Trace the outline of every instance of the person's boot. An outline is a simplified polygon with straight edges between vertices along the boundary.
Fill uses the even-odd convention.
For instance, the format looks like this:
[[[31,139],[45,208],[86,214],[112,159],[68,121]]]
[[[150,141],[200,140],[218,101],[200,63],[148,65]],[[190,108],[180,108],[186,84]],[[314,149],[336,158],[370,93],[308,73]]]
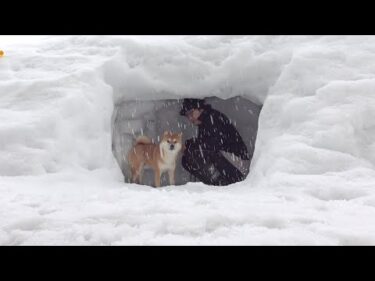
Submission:
[[[244,175],[222,155],[218,155],[216,159],[215,160],[215,165],[218,172],[219,170],[220,176],[215,179],[214,184],[217,185],[227,185],[244,180]]]
[[[203,183],[211,185],[222,186],[228,185],[236,182],[244,180],[244,175],[223,156],[218,154],[212,154],[205,159],[206,163],[200,167],[200,169],[194,172],[198,175],[197,176]]]
[[[198,179],[202,182],[209,185],[219,185],[218,183],[218,179],[222,177],[221,173],[220,172],[213,163],[208,162],[206,161],[203,165],[203,163],[198,167],[200,168],[193,167],[197,169],[190,169],[189,172]]]

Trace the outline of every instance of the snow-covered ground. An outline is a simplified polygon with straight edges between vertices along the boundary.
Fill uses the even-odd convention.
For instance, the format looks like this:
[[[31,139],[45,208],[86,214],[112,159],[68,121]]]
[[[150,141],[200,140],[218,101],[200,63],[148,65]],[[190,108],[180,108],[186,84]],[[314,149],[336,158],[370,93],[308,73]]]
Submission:
[[[18,37],[0,36],[0,48],[6,52],[0,60],[0,213],[0,244],[5,245],[78,245],[178,245],[182,244],[249,245],[338,245],[375,244],[375,36],[208,36],[74,36]],[[226,187],[212,187],[197,183],[153,189],[149,187],[123,183],[122,174],[112,152],[112,119],[115,106],[127,100],[150,100],[213,96],[226,99],[239,95],[263,106],[259,119],[258,136],[249,175],[245,181]]]

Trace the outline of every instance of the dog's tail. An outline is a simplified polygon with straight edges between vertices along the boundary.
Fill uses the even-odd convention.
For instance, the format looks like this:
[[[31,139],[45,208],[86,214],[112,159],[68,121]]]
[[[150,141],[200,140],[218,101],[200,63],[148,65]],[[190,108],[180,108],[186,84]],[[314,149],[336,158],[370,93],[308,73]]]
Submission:
[[[151,139],[145,136],[139,136],[136,140],[136,144],[150,144],[152,143]]]

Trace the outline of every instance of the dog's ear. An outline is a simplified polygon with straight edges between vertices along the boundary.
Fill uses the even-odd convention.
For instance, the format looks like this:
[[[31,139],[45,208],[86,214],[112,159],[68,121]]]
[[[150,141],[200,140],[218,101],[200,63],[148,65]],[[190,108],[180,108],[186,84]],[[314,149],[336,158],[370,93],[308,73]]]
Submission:
[[[164,136],[168,135],[168,131],[164,131],[163,136]]]
[[[182,134],[183,134],[181,131],[179,134],[178,132],[178,137],[181,138],[182,138]]]

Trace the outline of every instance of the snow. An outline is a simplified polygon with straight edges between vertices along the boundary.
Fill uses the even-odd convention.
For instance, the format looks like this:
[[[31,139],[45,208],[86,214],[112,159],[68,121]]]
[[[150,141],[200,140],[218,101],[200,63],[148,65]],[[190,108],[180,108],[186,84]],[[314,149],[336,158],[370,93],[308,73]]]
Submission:
[[[352,245],[375,244],[375,142],[375,37],[370,36],[39,36],[32,37],[0,36],[0,48],[6,52],[0,61],[0,245],[174,245],[179,244],[208,245]],[[112,151],[113,120],[116,108],[133,100],[146,101],[213,96],[224,99],[241,96],[261,106],[257,138],[249,175],[245,181],[226,187],[212,187],[199,183],[163,187],[159,189],[124,183],[122,173]],[[145,106],[144,112],[135,114],[147,114],[150,110]]]

